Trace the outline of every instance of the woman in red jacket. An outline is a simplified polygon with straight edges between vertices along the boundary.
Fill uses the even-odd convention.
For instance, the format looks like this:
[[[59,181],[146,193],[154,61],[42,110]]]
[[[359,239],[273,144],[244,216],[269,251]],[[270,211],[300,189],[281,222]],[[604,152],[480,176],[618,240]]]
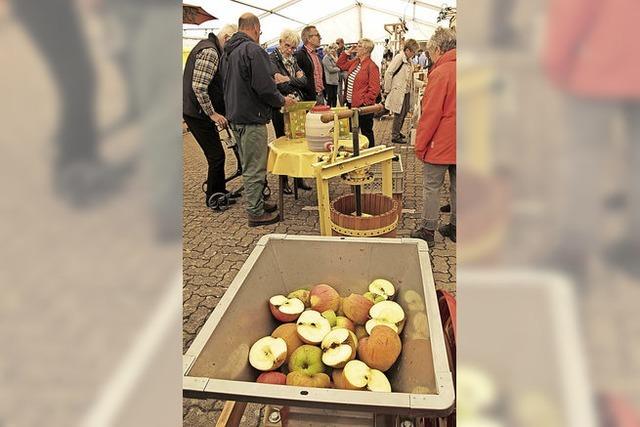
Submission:
[[[345,96],[346,106],[356,108],[375,104],[376,99],[380,92],[380,74],[377,65],[371,60],[370,56],[375,44],[369,39],[363,38],[358,42],[357,46],[352,47],[346,52],[343,51],[338,60],[336,65],[344,71],[347,71],[348,75],[345,87]],[[359,121],[361,133],[369,139],[369,147],[373,147],[375,144],[373,129],[373,114],[359,116]],[[351,61],[348,57],[355,52],[356,58]]]
[[[434,233],[438,222],[439,210],[439,196],[446,172],[450,174],[451,223],[438,229],[442,235],[450,237],[452,241],[456,242],[456,35],[454,30],[438,28],[426,46],[433,64],[430,71],[426,88],[422,103],[422,113],[417,127],[415,151],[418,158],[423,162],[424,198],[423,223],[420,228],[411,233],[411,237],[425,239],[430,247],[434,244]]]

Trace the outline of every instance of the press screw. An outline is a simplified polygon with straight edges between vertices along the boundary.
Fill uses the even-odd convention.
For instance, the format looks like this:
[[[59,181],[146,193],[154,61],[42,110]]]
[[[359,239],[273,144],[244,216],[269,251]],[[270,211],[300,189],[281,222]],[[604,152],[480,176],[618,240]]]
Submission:
[[[274,410],[269,414],[268,418],[269,422],[275,424],[280,422],[281,420],[281,418],[280,411],[276,410]]]

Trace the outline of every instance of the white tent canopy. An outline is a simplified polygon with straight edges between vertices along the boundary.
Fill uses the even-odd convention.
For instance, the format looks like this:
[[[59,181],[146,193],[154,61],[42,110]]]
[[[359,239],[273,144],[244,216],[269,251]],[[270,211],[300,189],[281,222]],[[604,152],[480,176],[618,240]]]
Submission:
[[[231,23],[237,24],[238,17],[245,12],[252,12],[260,18],[262,31],[261,42],[272,46],[277,43],[281,31],[287,28],[299,31],[306,25],[311,24],[316,26],[322,37],[322,44],[332,43],[341,36],[347,43],[355,43],[362,37],[371,38],[377,45],[371,57],[378,62],[382,55],[384,38],[391,38],[384,28],[385,24],[399,23],[401,19],[405,20],[408,31],[404,37],[425,40],[430,38],[435,28],[440,25],[447,26],[447,21],[438,25],[437,18],[442,7],[456,6],[456,0],[439,0],[437,4],[428,0],[357,0],[237,0],[189,0],[190,4],[198,5],[219,19],[200,25],[184,25],[184,36],[203,39],[209,31],[217,32],[222,26]],[[185,45],[195,43],[186,39]]]

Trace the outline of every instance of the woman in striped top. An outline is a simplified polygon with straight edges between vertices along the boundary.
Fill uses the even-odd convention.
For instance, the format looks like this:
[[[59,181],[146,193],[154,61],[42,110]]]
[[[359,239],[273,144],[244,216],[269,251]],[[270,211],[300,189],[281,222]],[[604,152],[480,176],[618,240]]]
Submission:
[[[375,44],[370,39],[362,38],[358,44],[340,55],[337,64],[341,69],[348,72],[347,83],[345,89],[345,97],[346,103],[349,108],[356,108],[375,104],[376,99],[380,93],[380,74],[377,65],[371,60],[370,56]],[[373,116],[372,114],[359,117],[361,133],[369,139],[369,147],[375,146],[375,142],[373,130]],[[356,58],[352,60],[349,59],[349,55],[356,53]]]

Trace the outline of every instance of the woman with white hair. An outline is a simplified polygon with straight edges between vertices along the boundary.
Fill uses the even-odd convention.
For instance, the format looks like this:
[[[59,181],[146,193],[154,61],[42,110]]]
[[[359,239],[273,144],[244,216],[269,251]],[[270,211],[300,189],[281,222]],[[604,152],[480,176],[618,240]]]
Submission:
[[[422,102],[422,113],[417,126],[415,150],[416,156],[423,162],[424,200],[424,208],[421,227],[411,233],[411,237],[424,239],[430,247],[434,245],[435,230],[438,224],[440,190],[443,185],[446,172],[449,171],[450,181],[451,222],[439,228],[439,233],[455,242],[456,238],[456,35],[454,30],[439,27],[426,46],[433,64],[429,72],[429,76]]]
[[[299,66],[293,53],[300,42],[300,38],[297,32],[287,29],[281,32],[278,46],[270,55],[270,59],[274,67],[275,73],[275,77],[278,89],[283,96],[293,95],[299,100],[303,99],[302,91],[303,91],[307,82],[306,76]],[[276,137],[281,137],[285,135],[285,127],[283,115],[279,109],[274,109],[272,119]],[[292,190],[289,185],[287,179],[283,188],[284,194],[292,194]],[[301,179],[297,178],[294,181],[298,188],[307,187]]]
[[[238,30],[238,29],[237,25],[233,24],[227,24],[221,28],[217,35],[219,41],[221,46],[224,47],[224,45]]]
[[[322,61],[326,80],[325,89],[328,102],[331,107],[336,107],[337,103],[337,94],[339,79],[339,74],[342,70],[336,65],[338,44],[333,44],[327,47],[326,53]]]
[[[359,41],[357,45],[342,53],[339,58],[337,64],[340,68],[348,73],[345,91],[345,95],[346,105],[350,108],[356,108],[375,104],[377,98],[380,93],[380,73],[376,64],[371,60],[370,56],[375,44],[370,39],[364,38]],[[368,138],[370,147],[374,146],[375,142],[373,130],[373,115],[370,114],[359,117],[359,121],[362,134]],[[349,56],[355,52],[356,58],[350,61]]]

